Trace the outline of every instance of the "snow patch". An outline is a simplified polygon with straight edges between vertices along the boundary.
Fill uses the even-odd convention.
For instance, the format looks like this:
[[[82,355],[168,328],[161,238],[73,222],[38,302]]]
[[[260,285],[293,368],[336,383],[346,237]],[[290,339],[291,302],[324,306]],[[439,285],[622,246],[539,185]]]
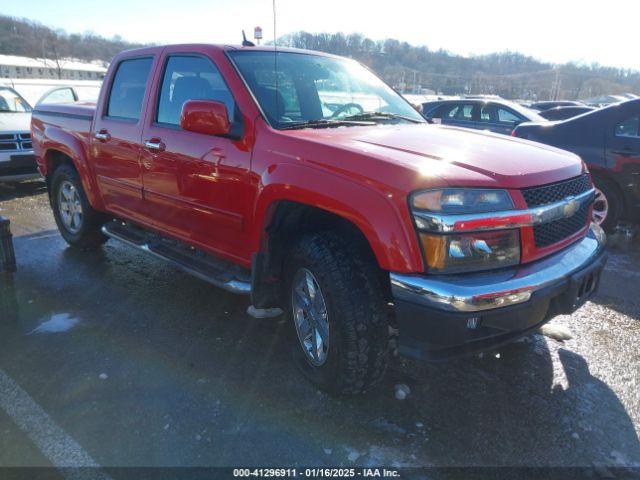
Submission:
[[[42,323],[28,334],[53,333],[58,333],[65,332],[71,329],[79,323],[79,319],[71,316],[69,313],[53,314],[48,320]]]

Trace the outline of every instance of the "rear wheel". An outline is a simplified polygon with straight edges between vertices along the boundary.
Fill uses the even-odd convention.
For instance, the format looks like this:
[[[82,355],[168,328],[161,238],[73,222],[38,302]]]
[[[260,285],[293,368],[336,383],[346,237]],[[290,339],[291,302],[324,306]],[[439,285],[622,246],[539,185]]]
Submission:
[[[102,215],[91,207],[85,193],[77,171],[69,165],[63,164],[54,171],[51,181],[51,200],[54,216],[61,235],[70,245],[82,249],[91,249],[96,248],[103,244],[108,238],[102,234],[100,229],[104,221]]]
[[[385,304],[375,265],[364,256],[348,241],[331,232],[305,235],[297,242],[286,265],[288,315],[290,322],[292,353],[295,362],[305,376],[320,388],[335,394],[360,394],[382,378],[386,368],[388,353],[388,330]]]
[[[615,184],[611,181],[605,178],[593,176],[593,179],[596,190],[596,195],[593,208],[592,220],[606,231],[611,232],[614,230],[621,216],[623,207],[623,200]]]

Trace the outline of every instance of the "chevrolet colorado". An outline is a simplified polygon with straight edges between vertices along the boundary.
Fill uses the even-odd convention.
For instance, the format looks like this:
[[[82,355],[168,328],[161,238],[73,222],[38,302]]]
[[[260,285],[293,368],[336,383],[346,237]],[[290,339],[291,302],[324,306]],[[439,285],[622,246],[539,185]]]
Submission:
[[[533,331],[556,314],[571,313],[595,292],[605,259],[603,233],[589,221],[595,191],[584,163],[572,153],[520,139],[427,123],[406,101],[370,71],[355,61],[315,52],[267,47],[241,47],[192,44],[145,48],[121,53],[111,63],[97,104],[40,105],[34,112],[31,129],[39,168],[48,185],[53,212],[63,238],[75,248],[97,248],[110,237],[157,256],[213,284],[239,294],[249,295],[255,308],[281,307],[288,316],[293,358],[304,374],[318,386],[336,393],[361,393],[383,376],[388,358],[390,331],[398,331],[399,352],[423,359],[443,359],[492,348]]]

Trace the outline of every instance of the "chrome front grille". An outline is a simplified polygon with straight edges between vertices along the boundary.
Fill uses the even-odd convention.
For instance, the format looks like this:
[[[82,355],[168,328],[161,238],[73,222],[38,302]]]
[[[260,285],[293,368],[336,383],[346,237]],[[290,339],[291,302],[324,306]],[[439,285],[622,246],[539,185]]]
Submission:
[[[588,173],[583,175],[564,181],[532,188],[524,189],[522,193],[529,209],[565,200],[588,191],[592,188]],[[583,204],[573,215],[547,223],[535,225],[533,229],[535,244],[538,248],[546,247],[562,241],[574,235],[587,226],[592,199],[590,203]]]
[[[588,174],[585,174],[568,180],[546,185],[524,189],[522,193],[529,208],[540,206],[557,202],[563,200],[568,197],[578,195],[587,191],[591,188],[591,183]]]
[[[27,132],[18,132],[16,133],[4,133],[0,134],[0,151],[29,151],[33,149],[31,138],[31,134]]]
[[[533,227],[535,243],[538,248],[555,244],[575,234],[586,227],[589,214],[590,204],[585,204],[573,215],[567,218],[560,219],[549,223],[537,225]]]

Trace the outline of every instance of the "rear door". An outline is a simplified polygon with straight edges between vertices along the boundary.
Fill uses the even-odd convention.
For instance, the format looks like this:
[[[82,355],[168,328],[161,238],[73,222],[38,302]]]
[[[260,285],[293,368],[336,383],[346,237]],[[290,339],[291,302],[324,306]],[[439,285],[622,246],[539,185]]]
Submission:
[[[526,120],[510,108],[497,104],[489,102],[479,106],[480,127],[481,129],[503,134],[510,135],[517,124],[518,124]]]
[[[106,208],[113,213],[145,223],[144,207],[142,195],[142,172],[140,161],[142,118],[158,50],[151,49],[135,57],[125,57],[118,59],[108,85],[104,85],[104,90],[99,101],[93,128],[91,143],[94,173]]]
[[[248,191],[251,151],[240,139],[243,134],[243,122],[234,98],[223,76],[205,47],[201,48],[175,46],[166,48],[161,61],[161,71],[155,83],[152,102],[149,106],[142,139],[144,147],[142,154],[144,195],[153,216],[153,222],[158,228],[184,240],[232,258],[244,258],[246,243],[242,237],[244,217],[252,194]],[[234,135],[227,138],[185,131],[180,128],[179,121],[183,103],[193,99],[218,100],[226,105]]]
[[[612,125],[608,130],[607,135],[606,152],[607,166],[615,171],[622,171],[630,164],[640,165],[640,112],[637,103],[635,109],[626,109],[622,110],[613,117],[614,121]]]

